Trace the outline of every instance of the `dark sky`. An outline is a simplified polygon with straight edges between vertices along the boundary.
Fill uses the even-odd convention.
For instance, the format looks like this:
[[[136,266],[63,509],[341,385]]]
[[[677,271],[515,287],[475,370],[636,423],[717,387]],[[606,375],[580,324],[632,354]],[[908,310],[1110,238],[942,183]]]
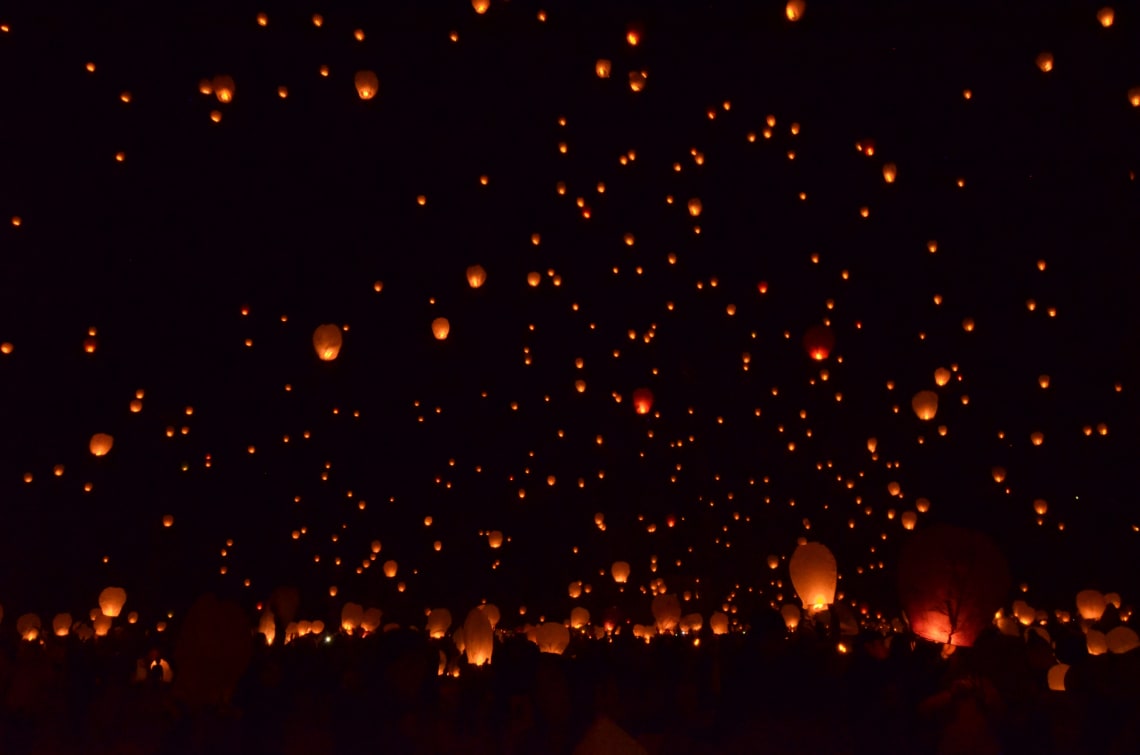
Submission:
[[[540,3],[496,0],[479,16],[467,0],[349,9],[224,2],[159,13],[100,3],[74,13],[29,3],[1,18],[0,339],[14,348],[0,359],[0,506],[0,601],[8,612],[86,611],[106,584],[125,586],[131,606],[151,619],[209,588],[253,604],[279,584],[297,584],[313,617],[349,598],[414,618],[423,607],[492,600],[507,614],[566,616],[570,580],[593,583],[586,607],[648,613],[638,588],[661,576],[672,591],[697,590],[693,611],[791,600],[785,565],[769,572],[767,554],[789,556],[801,535],[836,552],[846,599],[891,612],[901,514],[930,499],[918,527],[945,521],[984,530],[998,542],[1034,606],[1069,608],[1077,588],[1136,592],[1140,514],[1136,511],[1138,200],[1140,113],[1128,93],[1140,84],[1140,13],[1122,6],[1104,29],[1094,3],[809,3],[802,21],[790,23],[780,2]],[[346,327],[337,360],[319,362],[310,339],[321,323]],[[827,361],[813,362],[800,343],[809,327],[828,322],[836,343]],[[922,423],[910,409],[912,395],[928,388],[940,393],[937,418]],[[224,74],[236,83],[232,103],[199,92],[199,82]],[[377,73],[379,95],[361,101],[352,80],[362,68]],[[617,558],[633,564],[631,583],[620,596],[607,572]],[[87,443],[97,431],[115,436],[111,453],[95,459]],[[651,415],[636,415],[631,396],[643,386],[655,395]],[[375,538],[384,545],[375,565],[355,574]],[[470,289],[464,271],[483,265],[486,285]],[[430,322],[447,316],[451,336],[435,341]],[[492,529],[510,539],[497,551],[479,534]],[[954,380],[937,388],[933,371],[955,365]],[[630,91],[631,70],[649,74],[643,92]],[[594,75],[599,57],[613,61],[609,80]],[[1043,525],[1032,510],[1035,498],[1049,501]],[[385,559],[400,563],[396,580],[380,573]],[[127,408],[142,388],[143,411]]]

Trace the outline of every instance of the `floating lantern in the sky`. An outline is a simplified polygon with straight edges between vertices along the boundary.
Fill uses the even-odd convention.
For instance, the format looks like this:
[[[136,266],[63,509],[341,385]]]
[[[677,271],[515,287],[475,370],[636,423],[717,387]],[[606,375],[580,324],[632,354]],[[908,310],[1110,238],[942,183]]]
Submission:
[[[651,410],[653,404],[654,398],[652,391],[647,388],[637,388],[633,394],[633,402],[636,414],[648,414]]]
[[[236,89],[233,79],[227,75],[219,75],[214,77],[210,85],[213,93],[220,103],[229,103],[233,100]]]
[[[1004,557],[990,539],[980,533],[947,525],[938,525],[918,531],[904,547],[898,565],[900,599],[913,632],[920,637],[945,644],[971,646],[982,631],[992,625],[994,614],[1005,601],[1010,582],[1009,572]]]
[[[358,95],[361,100],[370,100],[377,94],[379,85],[378,77],[372,70],[361,70],[356,72],[354,79],[355,87]]]
[[[90,438],[89,445],[90,453],[95,456],[100,457],[109,453],[113,446],[113,436],[103,433],[96,433]]]
[[[438,340],[446,340],[450,331],[450,324],[448,319],[444,317],[437,317],[432,322],[431,327],[434,337]]]
[[[788,20],[794,22],[799,21],[803,16],[806,9],[806,4],[805,0],[789,0],[785,7],[785,14]]]
[[[1076,602],[1079,614],[1083,619],[1093,622],[1098,621],[1104,613],[1106,606],[1106,602],[1102,593],[1099,591],[1091,589],[1079,591],[1076,597]]]
[[[703,209],[703,204],[699,198],[692,198],[688,201],[687,208],[691,217],[698,217],[701,213]]]
[[[885,163],[882,169],[883,176],[885,183],[894,183],[897,176],[897,167],[895,163]]]
[[[486,13],[490,6],[490,0],[472,0],[472,6],[476,13],[481,15]]]
[[[821,609],[834,602],[837,583],[837,565],[835,557],[827,547],[817,542],[809,542],[798,545],[789,562],[789,570],[793,587],[806,608]]]
[[[126,592],[123,588],[115,587],[107,587],[100,594],[98,600],[99,605],[102,615],[112,618],[119,616],[126,599]]]
[[[535,642],[539,648],[540,652],[561,655],[569,644],[570,638],[569,630],[563,624],[555,622],[544,622],[535,628]]]
[[[1036,58],[1036,64],[1040,71],[1048,73],[1053,70],[1054,64],[1054,59],[1052,53],[1046,51],[1039,54]]]
[[[491,663],[494,646],[494,631],[492,623],[486,613],[478,608],[473,608],[468,614],[462,628],[464,648],[468,663],[477,666]]]
[[[612,64],[610,60],[606,59],[598,59],[595,64],[595,72],[598,78],[605,79],[609,79],[612,69]]]
[[[612,564],[611,573],[613,578],[616,583],[623,584],[627,582],[630,575],[630,563],[623,561],[616,561]]]
[[[476,264],[468,267],[466,271],[466,278],[469,286],[473,289],[478,289],[486,282],[486,270],[480,265]]]
[[[935,370],[934,375],[935,382],[937,386],[942,387],[948,384],[951,378],[951,372],[945,368],[939,368]]]
[[[912,408],[915,414],[920,420],[927,421],[932,420],[937,413],[938,407],[938,396],[934,391],[924,390],[915,394],[912,399]]]
[[[1097,15],[1097,19],[1103,28],[1107,28],[1113,25],[1114,19],[1114,9],[1108,5],[1098,10]]]
[[[336,359],[342,346],[343,340],[341,328],[334,324],[324,324],[317,327],[313,333],[312,342],[319,359],[323,361],[331,361]]]
[[[823,325],[815,325],[808,329],[803,338],[803,346],[810,358],[816,361],[822,361],[827,359],[835,344],[835,338],[831,329]]]

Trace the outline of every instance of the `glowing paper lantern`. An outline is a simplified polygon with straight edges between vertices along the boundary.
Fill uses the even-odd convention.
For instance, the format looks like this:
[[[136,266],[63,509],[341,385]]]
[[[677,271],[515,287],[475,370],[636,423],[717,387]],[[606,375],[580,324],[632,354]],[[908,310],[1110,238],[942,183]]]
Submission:
[[[445,608],[439,608],[430,610],[427,621],[427,629],[429,636],[434,639],[440,639],[446,636],[446,634],[452,623],[452,617],[449,611]]]
[[[563,624],[554,622],[544,622],[535,629],[535,641],[541,652],[561,655],[569,644],[570,638],[569,630]]]
[[[462,628],[462,641],[464,645],[464,650],[468,663],[477,666],[491,663],[494,645],[494,631],[491,623],[483,611],[478,608],[474,608],[468,614]]]
[[[1089,655],[1102,655],[1108,652],[1109,647],[1106,635],[1101,631],[1094,629],[1090,629],[1086,635],[1086,644]]]
[[[900,599],[914,634],[932,641],[957,646],[970,646],[984,629],[991,625],[995,613],[1004,602],[1010,583],[1008,567],[996,545],[983,534],[947,525],[937,525],[918,532],[903,548],[898,565]]]
[[[585,607],[578,606],[571,611],[570,620],[570,626],[574,629],[580,629],[584,627],[589,623],[590,617],[589,611]]]
[[[56,636],[65,636],[69,634],[73,622],[70,613],[58,613],[53,619],[53,631]]]
[[[819,542],[809,542],[798,545],[789,562],[789,571],[794,589],[805,607],[819,609],[829,605],[834,602],[837,583],[837,562],[831,551]]]
[[[107,587],[100,594],[98,600],[100,610],[103,615],[110,618],[118,617],[121,611],[127,597],[126,592],[123,588],[115,587]]]
[[[1051,667],[1048,672],[1047,677],[1048,688],[1053,691],[1065,691],[1065,677],[1070,667],[1067,664],[1059,663]]]
[[[951,373],[949,369],[939,367],[941,368],[936,369],[934,373],[934,379],[937,386],[941,387],[947,385],[951,378]]]
[[[711,631],[715,635],[723,635],[728,633],[729,627],[729,620],[727,614],[718,611],[711,614],[709,622]]]
[[[503,536],[502,532],[496,530],[488,533],[488,543],[491,548],[494,549],[501,547],[503,540]]]
[[[1103,595],[1099,591],[1090,589],[1079,592],[1076,597],[1076,602],[1078,611],[1083,619],[1094,622],[1099,620],[1102,616],[1106,607],[1106,602]]]
[[[232,102],[236,89],[233,79],[227,75],[219,75],[214,77],[211,83],[212,90],[219,102],[224,103],[228,103]]]
[[[610,60],[606,59],[597,59],[595,66],[595,72],[598,78],[605,79],[609,79],[612,69],[612,64]]]
[[[432,333],[437,340],[444,340],[448,337],[450,330],[450,324],[447,318],[443,317],[438,317],[433,320],[431,325]]]
[[[810,358],[816,361],[822,361],[827,359],[835,344],[835,336],[829,327],[822,325],[815,325],[808,329],[803,338],[803,346]]]
[[[920,420],[927,421],[932,420],[937,413],[938,407],[938,396],[934,391],[928,390],[923,390],[915,394],[912,399],[911,405],[915,414]]]
[[[36,614],[30,613],[19,616],[16,627],[18,633],[25,641],[33,641],[38,638],[41,626],[40,618]]]
[[[363,619],[364,610],[362,605],[348,601],[342,608],[341,619],[341,628],[346,632],[350,633],[359,628]]]
[[[630,566],[628,562],[621,561],[617,561],[612,564],[611,573],[613,578],[616,583],[623,584],[627,582],[630,574]]]
[[[342,330],[339,326],[332,324],[323,324],[315,329],[312,339],[314,348],[321,361],[331,361],[337,358],[343,342]]]
[[[466,273],[466,278],[471,289],[478,289],[485,283],[486,277],[486,270],[480,265],[472,265],[467,268]]]
[[[361,100],[369,100],[373,98],[378,91],[379,82],[377,76],[373,71],[367,70],[359,70],[354,77],[354,82],[357,93]]]
[[[797,628],[800,622],[801,614],[799,607],[792,604],[785,604],[781,609],[781,615],[785,622],[787,629],[794,632]]]
[[[91,438],[89,442],[89,449],[92,455],[99,457],[106,455],[112,449],[113,443],[113,436],[102,433],[96,433]]]
[[[656,630],[659,634],[672,633],[677,629],[681,618],[681,609],[680,602],[675,594],[655,596],[652,602],[652,611],[655,621]]]
[[[647,388],[637,388],[633,394],[633,402],[636,414],[648,414],[652,407],[654,399],[652,391]]]
[[[786,5],[785,9],[785,13],[788,20],[794,22],[801,20],[806,9],[806,4],[805,0],[789,0]]]

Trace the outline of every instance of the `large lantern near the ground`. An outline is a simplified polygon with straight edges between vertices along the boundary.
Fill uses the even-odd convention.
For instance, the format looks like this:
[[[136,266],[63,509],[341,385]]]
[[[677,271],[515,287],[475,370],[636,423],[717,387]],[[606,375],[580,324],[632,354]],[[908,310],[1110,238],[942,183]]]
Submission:
[[[789,563],[789,572],[794,589],[806,608],[814,610],[822,609],[834,602],[837,585],[837,562],[831,551],[821,543],[809,542],[798,546]]]
[[[931,641],[960,646],[971,646],[980,634],[992,623],[994,614],[1004,603],[1010,584],[1008,566],[997,546],[984,534],[949,525],[937,525],[918,532],[907,544],[900,556],[898,578],[901,603],[915,634]]]

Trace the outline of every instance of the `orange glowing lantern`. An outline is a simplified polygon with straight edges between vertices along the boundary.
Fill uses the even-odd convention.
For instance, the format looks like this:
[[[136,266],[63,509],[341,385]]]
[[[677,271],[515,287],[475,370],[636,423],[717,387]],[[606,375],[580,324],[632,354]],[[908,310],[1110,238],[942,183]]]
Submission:
[[[993,615],[1004,602],[1010,585],[1008,566],[996,545],[984,534],[948,525],[937,525],[920,531],[904,546],[898,565],[900,599],[913,632],[920,637],[936,642],[958,646],[971,646],[980,634],[993,623]]]
[[[450,324],[448,319],[444,317],[438,317],[433,320],[431,325],[432,333],[437,340],[443,340],[447,339],[450,331]]]
[[[126,592],[123,588],[115,587],[107,587],[100,594],[98,600],[100,610],[103,616],[111,618],[118,617],[121,611],[127,597]]]
[[[834,347],[835,339],[833,332],[829,327],[822,325],[815,325],[807,330],[803,339],[803,345],[810,358],[816,361],[826,360]]]
[[[837,562],[831,551],[821,543],[809,542],[798,545],[789,562],[789,571],[793,587],[806,608],[821,609],[834,602],[837,584]]]
[[[343,344],[343,339],[341,328],[334,324],[323,324],[315,329],[312,339],[314,348],[321,361],[331,361],[336,359]]]
[[[486,282],[486,270],[480,265],[472,265],[467,268],[466,273],[467,282],[472,289],[478,289]]]
[[[938,396],[934,391],[924,390],[915,394],[912,399],[912,409],[917,417],[921,420],[926,421],[932,420],[936,416],[938,408]]]
[[[354,77],[354,84],[360,100],[370,100],[377,94],[379,85],[378,77],[372,70],[359,70]]]
[[[96,433],[91,438],[89,444],[89,449],[92,455],[99,457],[104,456],[112,450],[113,442],[113,436],[102,433]]]
[[[633,402],[635,410],[637,414],[648,414],[652,407],[654,399],[652,391],[647,388],[637,388],[633,394]]]

